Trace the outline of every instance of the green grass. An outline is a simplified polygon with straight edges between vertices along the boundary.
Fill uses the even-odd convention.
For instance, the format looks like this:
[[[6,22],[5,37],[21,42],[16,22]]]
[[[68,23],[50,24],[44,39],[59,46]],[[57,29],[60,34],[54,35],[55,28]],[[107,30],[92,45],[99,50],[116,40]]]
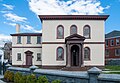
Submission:
[[[120,66],[105,66],[105,69],[109,69],[111,71],[120,71]]]
[[[120,74],[120,72],[107,72],[109,73],[105,73],[108,74]]]

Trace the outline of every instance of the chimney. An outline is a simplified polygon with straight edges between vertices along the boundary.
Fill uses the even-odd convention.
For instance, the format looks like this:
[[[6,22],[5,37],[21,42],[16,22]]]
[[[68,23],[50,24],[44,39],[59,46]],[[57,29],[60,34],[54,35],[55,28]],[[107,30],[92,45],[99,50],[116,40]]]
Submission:
[[[16,24],[16,33],[20,33],[20,25],[18,24]]]

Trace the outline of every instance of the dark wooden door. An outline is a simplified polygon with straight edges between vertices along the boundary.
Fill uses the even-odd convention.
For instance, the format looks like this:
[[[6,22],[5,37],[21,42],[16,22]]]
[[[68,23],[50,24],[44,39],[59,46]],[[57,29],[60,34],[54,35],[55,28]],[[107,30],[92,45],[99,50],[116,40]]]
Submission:
[[[32,55],[30,54],[26,54],[26,65],[27,65],[31,66],[32,64]]]
[[[31,66],[32,64],[32,56],[33,52],[32,52],[28,50],[28,51],[25,52],[26,56],[26,64],[27,66]]]

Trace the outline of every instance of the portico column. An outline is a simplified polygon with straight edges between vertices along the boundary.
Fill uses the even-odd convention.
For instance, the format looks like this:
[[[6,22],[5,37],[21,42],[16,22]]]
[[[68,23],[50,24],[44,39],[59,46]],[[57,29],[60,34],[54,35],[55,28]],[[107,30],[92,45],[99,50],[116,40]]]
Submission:
[[[71,54],[70,50],[70,47],[68,43],[67,45],[67,67],[70,67],[71,65],[71,59],[70,52]]]

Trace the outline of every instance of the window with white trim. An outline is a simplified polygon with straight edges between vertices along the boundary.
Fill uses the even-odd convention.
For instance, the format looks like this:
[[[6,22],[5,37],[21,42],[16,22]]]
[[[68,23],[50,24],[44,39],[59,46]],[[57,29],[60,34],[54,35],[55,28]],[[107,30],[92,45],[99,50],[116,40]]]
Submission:
[[[27,44],[31,44],[31,36],[27,36]]]
[[[21,36],[17,36],[17,44],[21,44]]]
[[[120,49],[115,49],[115,56],[120,56]]]
[[[37,53],[37,61],[41,61],[41,53]]]
[[[114,46],[114,40],[112,40],[114,39],[110,40],[110,46]]]
[[[17,61],[21,61],[21,53],[17,53]]]
[[[118,37],[116,40],[116,45],[119,45],[120,43],[120,39]]]

